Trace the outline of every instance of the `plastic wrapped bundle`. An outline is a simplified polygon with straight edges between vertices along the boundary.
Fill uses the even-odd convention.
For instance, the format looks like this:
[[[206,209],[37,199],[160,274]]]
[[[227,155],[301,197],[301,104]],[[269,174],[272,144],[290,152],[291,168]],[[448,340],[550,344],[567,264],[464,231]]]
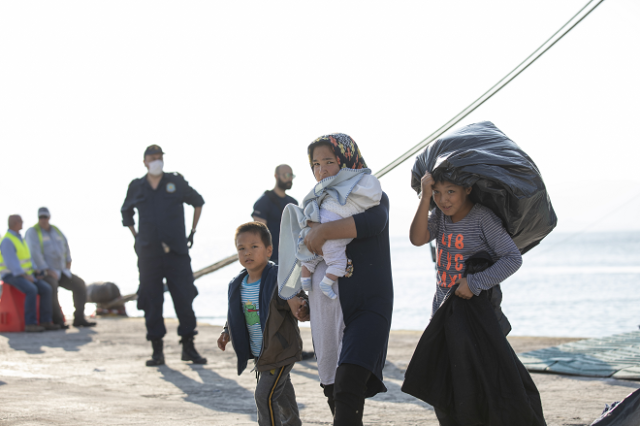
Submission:
[[[93,283],[87,286],[87,301],[91,303],[107,304],[121,297],[120,291],[117,285],[111,282],[96,282],[98,283]]]
[[[601,416],[592,423],[591,426],[635,426],[640,424],[640,388],[627,396],[623,401],[614,403],[610,405],[607,404],[605,409]]]
[[[92,303],[96,303],[96,315],[123,316],[127,316],[125,305],[125,303],[137,299],[137,294],[122,295],[117,285],[111,282],[96,282],[87,286],[87,302]]]
[[[412,186],[419,194],[421,190],[421,179],[427,171],[440,175],[446,180],[465,187],[472,186],[471,199],[491,209],[502,220],[505,227],[519,249],[524,254],[535,246],[554,229],[558,222],[541,175],[533,160],[491,122],[480,122],[463,127],[431,144],[423,153],[418,156],[412,169]]]

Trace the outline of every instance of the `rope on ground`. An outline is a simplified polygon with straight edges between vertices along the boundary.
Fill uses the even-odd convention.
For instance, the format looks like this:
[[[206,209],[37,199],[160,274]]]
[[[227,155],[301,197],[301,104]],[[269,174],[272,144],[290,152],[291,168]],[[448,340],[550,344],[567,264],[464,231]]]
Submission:
[[[585,5],[579,11],[547,40],[523,61],[488,90],[481,96],[431,134],[382,169],[375,173],[375,176],[379,178],[390,172],[405,161],[415,155],[437,139],[497,93],[516,77],[526,69],[574,28],[578,24],[605,0],[591,0]]]

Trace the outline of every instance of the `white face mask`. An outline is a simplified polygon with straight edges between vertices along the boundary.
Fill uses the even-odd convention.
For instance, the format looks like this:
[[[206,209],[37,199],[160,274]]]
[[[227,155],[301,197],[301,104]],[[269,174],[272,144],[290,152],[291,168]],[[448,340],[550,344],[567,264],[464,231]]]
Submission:
[[[163,173],[163,160],[158,159],[153,161],[148,164],[149,173],[152,175],[157,176]]]

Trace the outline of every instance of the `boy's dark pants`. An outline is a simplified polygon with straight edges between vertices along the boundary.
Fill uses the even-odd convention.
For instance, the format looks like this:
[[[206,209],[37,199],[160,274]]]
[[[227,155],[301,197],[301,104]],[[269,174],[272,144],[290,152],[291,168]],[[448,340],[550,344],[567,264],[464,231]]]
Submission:
[[[334,426],[361,426],[362,422],[365,396],[367,388],[367,383],[372,373],[363,367],[353,364],[341,364],[336,371],[335,381],[335,385],[326,385],[324,388],[324,394],[328,399],[328,403],[334,416]]]
[[[300,418],[294,390],[290,377],[290,372],[295,363],[282,367],[260,373],[255,392],[255,398],[258,414],[258,422],[259,426],[299,426],[302,424]]]

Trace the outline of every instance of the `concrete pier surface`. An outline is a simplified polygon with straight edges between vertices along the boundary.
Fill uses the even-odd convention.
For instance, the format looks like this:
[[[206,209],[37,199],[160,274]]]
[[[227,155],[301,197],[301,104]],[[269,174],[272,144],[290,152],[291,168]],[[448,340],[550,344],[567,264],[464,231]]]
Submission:
[[[151,368],[144,365],[151,352],[150,344],[145,339],[144,321],[139,318],[99,319],[95,328],[37,333],[0,333],[0,425],[249,425],[257,423],[253,398],[256,376],[248,371],[237,377],[235,355],[230,345],[224,353],[215,346],[222,327],[200,324],[195,347],[210,361],[205,365],[194,365],[180,361],[181,348],[176,333],[177,321],[167,320],[168,335],[165,339],[166,365]],[[588,425],[600,415],[605,405],[622,399],[640,386],[639,382],[542,374],[532,374],[540,392],[547,422],[551,426]],[[366,401],[364,423],[368,425],[439,425],[430,406],[400,391],[404,372],[421,334],[417,331],[392,331],[384,374],[388,392]],[[319,385],[315,361],[302,361],[293,368],[292,376],[303,424],[331,425],[331,415]],[[560,344],[577,339],[529,337],[509,337],[511,344],[518,353]],[[311,350],[310,330],[302,327],[306,350]]]

